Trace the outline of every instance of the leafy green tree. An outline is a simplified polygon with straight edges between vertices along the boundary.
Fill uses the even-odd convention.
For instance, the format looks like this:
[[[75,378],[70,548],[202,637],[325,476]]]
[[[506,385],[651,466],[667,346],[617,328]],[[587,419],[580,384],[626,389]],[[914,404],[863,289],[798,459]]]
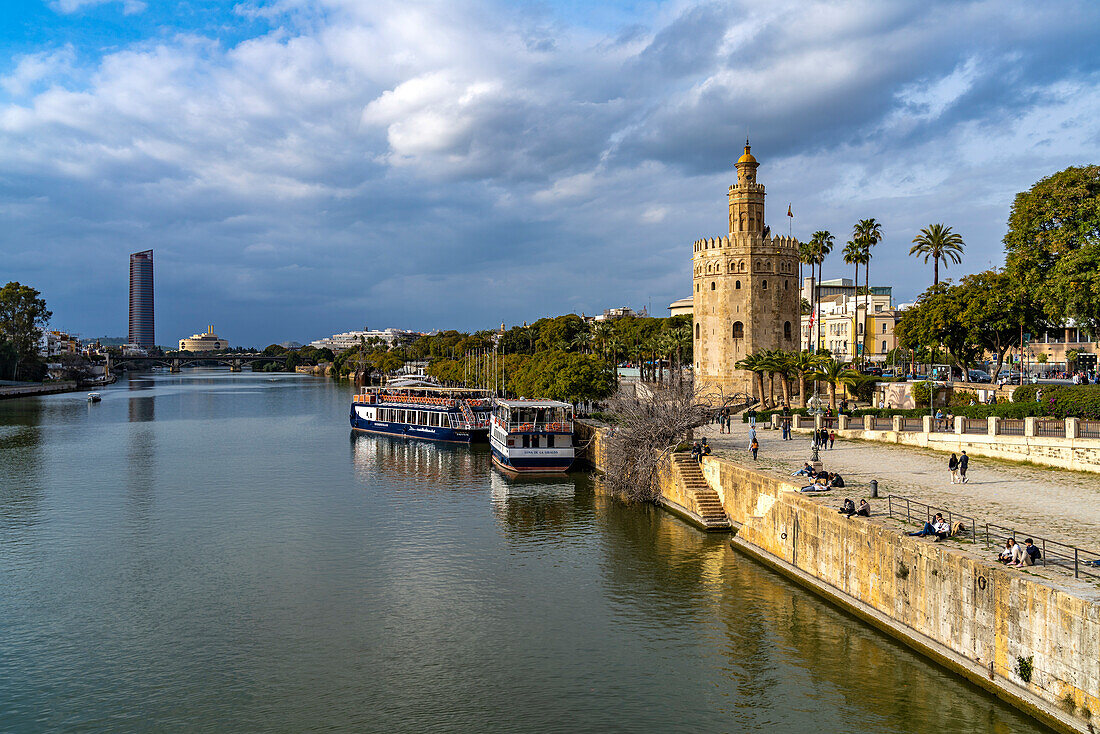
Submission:
[[[1008,270],[1027,287],[1037,292],[1050,318],[1062,322],[1073,320],[1092,331],[1100,331],[1100,165],[1067,168],[1039,181],[1026,192],[1017,194],[1010,213],[1007,232],[1003,240],[1006,248]]]
[[[17,355],[11,369],[11,379],[17,379],[20,367],[23,363],[37,361],[38,349],[45,328],[52,316],[38,290],[15,282],[8,282],[0,291],[0,337],[12,344]]]
[[[930,256],[933,260],[934,266],[934,285],[939,284],[939,262],[943,260],[945,269],[949,260],[956,264],[960,263],[964,245],[961,235],[952,231],[951,227],[940,224],[933,224],[922,229],[919,235],[912,240],[913,244],[909,252],[910,255],[924,256],[923,260],[926,264]]]
[[[943,347],[959,371],[974,362],[982,350],[963,315],[965,306],[956,289],[948,284],[942,283],[930,287],[918,299],[914,305],[905,311],[895,330],[899,345],[907,349],[918,349],[922,347]]]
[[[271,344],[263,350],[263,354],[267,356],[279,356],[287,352],[287,349],[278,344]]]
[[[1020,345],[1020,332],[1038,332],[1047,326],[1044,312],[1034,293],[1020,283],[1008,273],[990,270],[967,276],[957,286],[947,291],[960,307],[960,326],[968,330],[970,340],[976,345],[996,355],[996,364],[992,377],[996,380],[1008,351]]]

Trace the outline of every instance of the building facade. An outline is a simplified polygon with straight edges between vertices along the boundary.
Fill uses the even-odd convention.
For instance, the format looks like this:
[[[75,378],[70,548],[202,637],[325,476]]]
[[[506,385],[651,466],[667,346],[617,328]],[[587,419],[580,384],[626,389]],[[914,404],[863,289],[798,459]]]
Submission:
[[[816,337],[818,350],[825,349],[840,361],[851,361],[863,355],[871,362],[884,362],[887,353],[896,348],[895,326],[900,313],[891,307],[891,296],[887,294],[869,296],[847,297],[838,294],[821,298],[820,321],[811,335],[811,316],[801,315],[801,345],[811,345]],[[870,300],[870,312],[864,317]]]
[[[705,389],[719,389],[727,396],[737,393],[755,394],[753,374],[733,366],[739,360],[762,349],[797,350],[799,317],[798,243],[795,238],[772,235],[765,223],[765,187],[757,182],[758,163],[746,142],[744,153],[736,163],[737,183],[728,189],[729,235],[695,241],[693,256],[693,293],[694,349],[696,384]]]
[[[318,349],[328,348],[335,353],[358,347],[361,340],[368,345],[372,345],[374,339],[379,339],[391,347],[403,341],[408,341],[420,336],[420,332],[415,332],[391,328],[382,330],[373,330],[351,331],[312,341],[310,345]]]
[[[190,337],[179,340],[179,351],[202,352],[210,352],[228,349],[229,345],[228,341],[219,337],[214,332],[213,326],[209,324],[207,332],[199,334],[195,334]]]
[[[153,250],[130,254],[129,307],[129,327],[128,342],[145,349],[155,347],[153,265]]]

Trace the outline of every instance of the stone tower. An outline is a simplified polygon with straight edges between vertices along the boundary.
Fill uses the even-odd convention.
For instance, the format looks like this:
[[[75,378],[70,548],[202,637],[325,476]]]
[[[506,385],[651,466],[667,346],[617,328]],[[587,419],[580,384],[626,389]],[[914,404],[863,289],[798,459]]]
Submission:
[[[742,392],[760,397],[752,373],[734,368],[734,363],[750,354],[765,349],[797,350],[799,346],[800,318],[798,272],[798,242],[794,238],[773,235],[765,224],[765,189],[756,179],[758,164],[746,140],[744,153],[736,163],[737,184],[729,188],[729,235],[700,240],[694,242],[693,267],[694,357],[696,381],[700,387],[721,389],[725,395]]]

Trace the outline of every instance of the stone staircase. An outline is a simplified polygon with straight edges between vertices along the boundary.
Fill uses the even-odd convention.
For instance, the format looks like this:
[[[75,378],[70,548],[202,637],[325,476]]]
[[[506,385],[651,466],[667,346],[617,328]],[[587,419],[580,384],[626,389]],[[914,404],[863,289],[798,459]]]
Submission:
[[[677,453],[672,455],[673,462],[678,471],[684,495],[693,498],[693,507],[684,508],[692,511],[700,517],[706,531],[724,531],[732,529],[732,525],[724,510],[718,493],[709,486],[697,462],[689,454]]]

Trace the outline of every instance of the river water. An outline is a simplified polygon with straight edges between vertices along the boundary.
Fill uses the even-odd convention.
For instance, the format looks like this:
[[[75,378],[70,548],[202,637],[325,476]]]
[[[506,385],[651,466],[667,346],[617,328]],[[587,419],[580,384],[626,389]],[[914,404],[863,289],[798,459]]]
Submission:
[[[730,549],[726,537],[704,535],[658,509],[621,506],[596,493],[583,472],[552,480],[508,480],[492,469],[487,447],[459,447],[349,434],[347,387],[319,378],[211,371],[132,376],[103,391],[103,402],[89,405],[81,393],[0,402],[0,731],[673,732],[1032,732],[1039,725]]]

